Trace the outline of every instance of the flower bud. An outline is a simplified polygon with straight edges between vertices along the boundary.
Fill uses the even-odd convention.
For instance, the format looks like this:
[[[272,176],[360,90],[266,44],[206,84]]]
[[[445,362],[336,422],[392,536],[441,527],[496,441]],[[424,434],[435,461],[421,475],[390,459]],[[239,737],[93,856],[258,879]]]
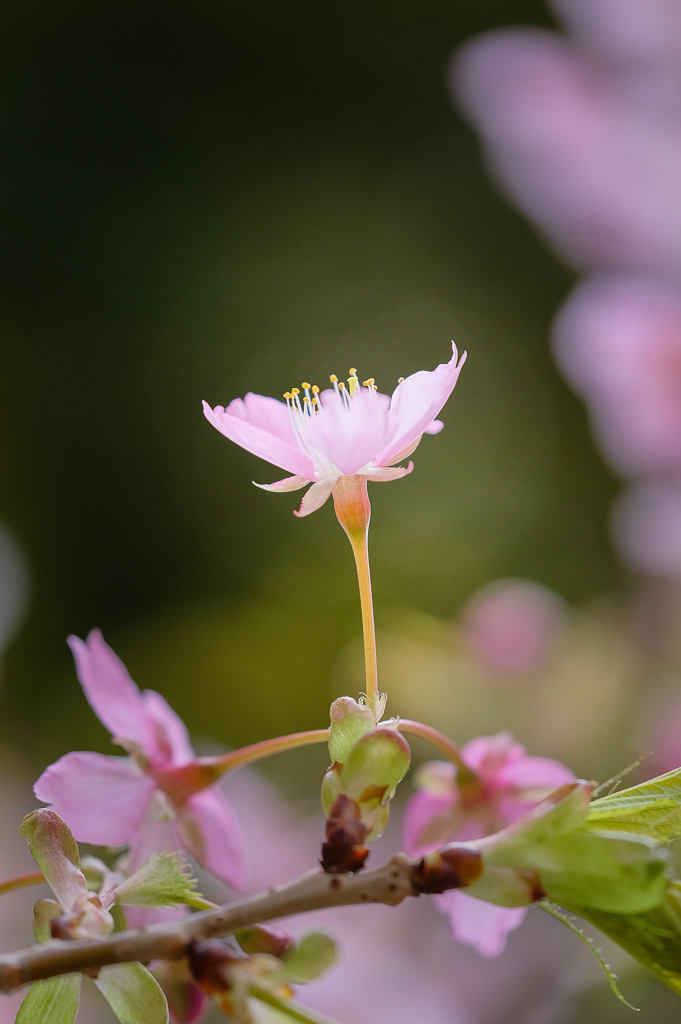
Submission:
[[[450,889],[457,889],[466,887],[479,878],[483,870],[483,857],[476,849],[460,844],[452,844],[422,859],[417,866],[413,878],[413,884],[418,891],[424,893],[442,893]]]
[[[286,933],[275,932],[260,925],[256,925],[248,928],[241,929],[235,933],[234,937],[243,951],[249,955],[264,953],[282,959],[295,947],[295,941],[293,937]]]
[[[362,823],[358,803],[342,793],[337,798],[330,810],[326,826],[326,841],[322,845],[321,867],[328,873],[345,873],[358,871],[363,867],[369,852],[368,846],[364,845],[368,827]]]
[[[367,733],[376,728],[376,721],[373,711],[366,705],[360,704],[352,698],[347,696],[338,698],[331,704],[330,713],[329,751],[332,761],[344,765],[354,745]]]
[[[246,962],[245,958],[239,957],[222,942],[218,940],[197,940],[191,943],[188,956],[189,966],[193,977],[205,992],[212,994],[228,991],[231,987],[231,981],[228,972],[229,965]]]

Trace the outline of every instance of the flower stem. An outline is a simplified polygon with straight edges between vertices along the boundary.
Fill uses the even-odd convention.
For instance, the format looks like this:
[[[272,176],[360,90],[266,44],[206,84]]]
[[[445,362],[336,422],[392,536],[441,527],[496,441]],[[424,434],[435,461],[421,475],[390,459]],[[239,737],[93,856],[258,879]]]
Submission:
[[[249,987],[249,994],[255,998],[286,1015],[290,1019],[308,1024],[337,1024],[333,1020],[297,1003],[287,999],[281,999],[262,986],[252,982]]]
[[[351,543],[355,560],[359,585],[363,630],[367,703],[378,717],[380,699],[378,680],[375,629],[368,550],[368,532],[371,510],[367,489],[367,479],[360,476],[341,476],[334,487],[333,495],[336,514]]]
[[[416,721],[405,719],[399,719],[397,725],[399,731],[416,735],[430,743],[442,752],[457,767],[457,786],[468,795],[472,796],[482,788],[482,783],[478,776],[465,762],[458,746],[444,734],[432,727]]]
[[[171,798],[175,802],[182,802],[195,793],[211,785],[221,776],[234,769],[280,752],[328,740],[329,728],[295,733],[269,739],[217,756],[199,758],[184,766],[157,773],[157,783]]]
[[[39,884],[45,882],[45,877],[41,871],[26,874],[12,878],[4,882],[0,883],[0,895],[26,887]]]

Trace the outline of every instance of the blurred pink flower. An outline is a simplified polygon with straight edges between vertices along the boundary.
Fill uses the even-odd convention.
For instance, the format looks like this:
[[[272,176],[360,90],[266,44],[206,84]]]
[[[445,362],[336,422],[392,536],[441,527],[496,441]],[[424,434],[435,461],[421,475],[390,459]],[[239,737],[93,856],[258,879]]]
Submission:
[[[413,856],[423,856],[447,842],[471,840],[494,833],[519,818],[559,786],[574,779],[573,773],[559,762],[545,758],[528,756],[524,747],[514,741],[510,733],[503,732],[491,737],[477,737],[461,748],[463,759],[476,773],[483,784],[482,791],[473,795],[461,791],[457,784],[455,767],[451,762],[435,761],[426,763],[417,771],[416,784],[420,789],[407,802],[403,822],[403,836],[406,849]],[[440,909],[449,916],[453,937],[471,945],[484,956],[495,956],[503,950],[507,933],[517,927],[525,916],[526,908],[508,908],[491,905],[459,891],[436,897]]]
[[[589,280],[574,292],[557,319],[554,338],[558,362],[575,389],[587,400],[598,437],[610,460],[619,470],[630,474],[673,473],[681,470],[681,294],[662,284],[631,275],[602,274]]]
[[[528,580],[511,579],[496,581],[481,588],[466,605],[461,618],[462,635],[467,646],[484,667],[498,674],[528,673],[538,668],[546,658],[556,638],[564,613],[564,603],[552,590]]]
[[[465,352],[459,362],[456,347],[452,341],[453,356],[449,363],[440,365],[432,372],[420,371],[401,381],[390,398],[378,392],[372,378],[361,388],[354,372],[346,385],[332,377],[334,388],[319,392],[319,388],[303,384],[305,394],[301,403],[298,389],[285,395],[286,404],[273,398],[250,393],[243,399],[234,399],[227,408],[203,405],[205,416],[217,430],[253,454],[294,475],[271,484],[256,484],[264,489],[279,492],[298,490],[312,483],[302,502],[298,515],[307,515],[324,505],[340,476],[363,476],[370,480],[385,481],[397,479],[411,472],[413,464],[403,467],[395,466],[414,451],[424,433],[438,433],[444,424],[435,419],[453,390],[466,357]]]
[[[141,693],[98,630],[91,631],[86,642],[76,637],[69,637],[80,681],[92,708],[118,744],[124,747],[131,756],[124,758],[88,752],[71,752],[46,769],[34,786],[34,792],[66,821],[78,841],[113,846],[131,843],[130,859],[132,871],[156,851],[187,848],[201,864],[236,888],[244,887],[246,876],[245,845],[239,824],[225,796],[214,785],[186,797],[174,790],[172,769],[193,764],[195,758],[185,725],[159,694],[148,690]]]
[[[482,133],[492,164],[513,197],[567,258],[579,266],[630,268],[681,278],[681,131],[677,114],[681,101],[677,61],[681,52],[681,7],[660,0],[628,2],[564,0],[559,10],[582,30],[587,45],[580,45],[539,30],[505,30],[468,43],[456,61],[454,84],[461,104]],[[659,70],[677,67],[671,80],[663,90]]]
[[[681,481],[654,480],[633,486],[618,499],[613,509],[612,522],[614,536],[618,548],[630,565],[644,573],[673,580],[681,581]]]

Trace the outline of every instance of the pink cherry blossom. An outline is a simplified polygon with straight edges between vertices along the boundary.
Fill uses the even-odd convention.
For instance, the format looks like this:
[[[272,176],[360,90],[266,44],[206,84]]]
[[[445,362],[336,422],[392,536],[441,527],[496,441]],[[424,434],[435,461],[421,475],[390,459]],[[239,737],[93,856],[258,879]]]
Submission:
[[[460,790],[457,784],[455,767],[451,762],[435,761],[424,764],[418,771],[416,783],[419,788],[406,805],[403,822],[403,833],[406,849],[413,856],[423,856],[447,842],[472,840],[496,832],[519,818],[559,786],[574,780],[573,772],[558,762],[547,758],[528,756],[524,747],[514,741],[510,733],[503,732],[491,737],[485,736],[471,740],[461,751],[465,763],[476,773],[482,784],[481,791],[474,794]],[[506,908],[487,904],[461,891],[436,897],[440,910],[448,915],[454,938],[471,945],[484,956],[495,956],[503,950],[507,933],[519,926],[525,916],[526,908]]]
[[[89,752],[71,752],[46,769],[34,786],[34,793],[66,821],[78,841],[110,846],[131,844],[130,859],[133,871],[154,852],[187,848],[201,864],[235,888],[243,888],[246,877],[246,856],[241,829],[226,798],[215,785],[187,796],[176,788],[174,770],[193,764],[195,758],[184,723],[157,692],[147,690],[141,693],[122,663],[96,629],[83,641],[73,636],[69,638],[79,677],[89,703],[116,743],[126,748],[130,757],[118,757]]]
[[[551,590],[530,580],[511,579],[496,581],[481,588],[466,605],[461,620],[462,634],[467,647],[484,667],[499,675],[512,675],[532,672],[545,661],[557,636],[564,613],[564,602]]]
[[[303,385],[304,396],[301,402],[299,388],[285,394],[286,402],[251,393],[243,399],[234,399],[227,408],[204,405],[204,415],[214,427],[243,448],[293,475],[271,484],[256,484],[266,490],[281,492],[298,490],[312,483],[302,502],[297,516],[306,516],[325,504],[340,476],[361,476],[374,481],[395,480],[410,473],[414,464],[403,467],[396,466],[414,451],[424,433],[437,433],[444,426],[436,418],[455,386],[467,354],[459,358],[454,342],[452,360],[431,371],[420,371],[401,381],[391,397],[380,393],[372,378],[361,387],[355,372],[351,373],[347,386],[332,376],[334,387],[321,392],[316,386]]]

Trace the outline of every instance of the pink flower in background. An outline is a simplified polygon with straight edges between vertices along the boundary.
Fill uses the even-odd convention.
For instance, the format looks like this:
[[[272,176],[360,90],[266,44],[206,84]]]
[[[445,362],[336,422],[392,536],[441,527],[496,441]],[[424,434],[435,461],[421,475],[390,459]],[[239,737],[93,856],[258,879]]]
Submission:
[[[302,502],[298,516],[307,515],[324,505],[340,476],[365,476],[368,480],[385,481],[397,479],[412,471],[412,462],[406,467],[395,466],[414,451],[424,433],[437,433],[443,426],[436,418],[455,386],[467,354],[459,360],[456,347],[452,342],[453,358],[431,372],[419,371],[399,383],[391,398],[379,392],[372,378],[361,386],[354,370],[346,384],[332,377],[334,387],[321,392],[318,387],[304,384],[302,401],[299,388],[285,394],[286,402],[251,393],[243,399],[234,399],[227,408],[204,405],[204,415],[216,429],[251,453],[294,475],[271,484],[257,484],[264,489],[279,492],[298,490],[312,483]]]
[[[78,841],[111,847],[131,843],[131,866],[133,870],[156,851],[187,848],[201,864],[235,888],[243,888],[246,878],[246,855],[241,829],[226,798],[214,785],[186,797],[176,788],[173,770],[191,765],[196,759],[184,724],[159,694],[148,690],[141,693],[120,660],[103,639],[99,630],[93,630],[85,642],[76,637],[69,637],[79,677],[89,703],[116,742],[130,753],[127,758],[84,752],[71,752],[46,769],[34,786],[34,793],[66,821]]]
[[[516,201],[568,259],[579,266],[630,268],[681,279],[681,127],[677,116],[681,103],[678,62],[681,57],[681,8],[664,0],[593,0],[588,6],[581,0],[563,0],[560,11],[575,24],[583,38],[578,44],[538,30],[505,30],[476,40],[463,49],[455,67],[455,87],[461,104],[483,134],[493,166]]]
[[[491,163],[513,198],[572,264],[597,272],[575,291],[555,323],[555,345],[558,362],[575,389],[588,403],[596,436],[610,462],[622,473],[651,479],[625,496],[613,515],[616,540],[625,558],[638,569],[680,579],[680,531],[676,524],[681,458],[681,6],[674,0],[554,0],[554,5],[576,37],[572,40],[543,31],[504,30],[475,41],[463,49],[454,68],[454,88],[462,105],[482,133]]]
[[[557,319],[554,338],[558,362],[573,386],[588,401],[597,434],[611,462],[622,471],[629,474],[678,473],[681,469],[681,294],[665,285],[631,275],[602,274],[589,280],[575,291]]]
[[[477,737],[461,748],[464,761],[478,776],[482,784],[481,791],[472,795],[461,791],[457,784],[455,767],[451,762],[435,761],[426,763],[417,771],[416,784],[420,789],[410,798],[404,813],[403,832],[406,849],[413,856],[423,856],[447,842],[472,840],[496,832],[519,818],[556,788],[574,779],[573,773],[559,762],[546,758],[528,756],[524,747],[514,741],[509,732],[503,732],[491,737]],[[484,956],[495,956],[503,950],[507,934],[522,922],[527,908],[508,908],[491,905],[459,891],[451,891],[436,897],[440,909],[449,916],[454,938],[473,946]]]
[[[564,603],[552,590],[528,580],[511,579],[496,581],[480,589],[467,604],[461,617],[461,629],[466,646],[483,666],[495,673],[507,675],[533,672],[545,661],[557,637],[565,611]]]
[[[612,523],[614,535],[619,549],[633,567],[646,574],[681,581],[681,480],[653,480],[633,486],[618,499],[613,510]]]

